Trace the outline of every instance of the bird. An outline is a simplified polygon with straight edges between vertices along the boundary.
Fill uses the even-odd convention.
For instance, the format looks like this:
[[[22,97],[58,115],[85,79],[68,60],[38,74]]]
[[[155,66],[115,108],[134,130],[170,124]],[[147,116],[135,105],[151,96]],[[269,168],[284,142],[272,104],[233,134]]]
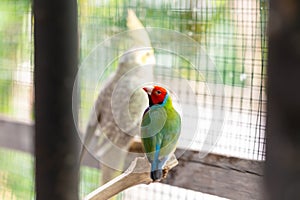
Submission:
[[[131,38],[133,46],[123,53],[118,60],[118,65],[116,71],[110,77],[101,89],[92,109],[83,138],[83,146],[80,155],[80,163],[87,149],[101,162],[102,178],[102,185],[120,174],[120,170],[125,168],[126,157],[130,146],[135,136],[139,134],[139,129],[144,109],[147,105],[147,97],[145,97],[144,92],[139,86],[136,90],[138,81],[144,78],[144,73],[136,73],[134,76],[126,77],[126,74],[135,68],[141,66],[155,65],[155,60],[154,51],[151,45],[150,39],[146,30],[135,14],[132,10],[128,10],[127,22],[127,26],[129,30],[128,34]],[[152,67],[149,67],[148,77],[152,76]],[[124,101],[123,97],[127,97],[131,94],[129,102]],[[119,92],[117,96],[113,96],[117,86]],[[130,120],[128,117],[128,109],[130,113]],[[118,119],[123,121],[118,123]]]
[[[178,112],[174,109],[171,97],[168,91],[164,88],[156,85],[152,87],[144,87],[143,90],[147,93],[148,97],[149,105],[144,112],[142,119],[141,128],[141,138],[143,147],[147,158],[151,165],[151,171],[150,175],[153,181],[160,181],[162,177],[163,169],[167,161],[170,159],[174,152],[180,135],[181,129],[181,118]]]

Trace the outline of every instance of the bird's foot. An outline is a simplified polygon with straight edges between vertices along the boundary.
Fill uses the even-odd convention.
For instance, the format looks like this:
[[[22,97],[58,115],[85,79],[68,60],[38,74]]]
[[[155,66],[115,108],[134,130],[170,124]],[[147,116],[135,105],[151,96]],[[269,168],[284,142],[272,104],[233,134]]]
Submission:
[[[169,167],[165,167],[163,170],[162,177],[164,179],[166,179],[169,171],[171,169]]]

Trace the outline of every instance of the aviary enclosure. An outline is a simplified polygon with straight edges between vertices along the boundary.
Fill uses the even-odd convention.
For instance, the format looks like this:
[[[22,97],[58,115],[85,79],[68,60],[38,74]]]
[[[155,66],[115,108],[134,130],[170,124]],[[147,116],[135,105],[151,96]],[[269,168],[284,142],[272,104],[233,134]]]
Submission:
[[[80,199],[99,187],[99,181],[103,175],[101,167],[92,152],[88,152],[79,169],[76,159],[93,104],[105,82],[117,69],[120,56],[128,49],[128,10],[132,10],[147,30],[155,56],[157,67],[153,66],[153,76],[164,83],[169,83],[170,90],[174,88],[174,102],[182,114],[186,116],[176,153],[178,165],[169,171],[168,177],[159,183],[154,183],[132,187],[118,194],[117,199],[264,199],[268,196],[272,199],[299,197],[299,170],[286,168],[275,159],[280,148],[284,154],[289,148],[287,166],[298,166],[296,153],[299,146],[299,137],[292,134],[287,137],[278,133],[278,139],[294,140],[294,146],[287,142],[287,146],[276,143],[276,127],[284,132],[299,130],[297,123],[280,125],[280,117],[287,113],[292,115],[285,115],[288,121],[297,121],[297,115],[289,110],[299,110],[297,102],[288,99],[295,93],[290,92],[298,82],[295,76],[300,72],[291,67],[286,71],[278,65],[288,59],[287,66],[296,66],[298,56],[282,42],[283,38],[293,38],[296,45],[298,40],[294,33],[298,7],[293,8],[292,1],[288,4],[273,0],[275,18],[282,22],[268,25],[269,14],[271,9],[269,1],[259,0],[194,0],[155,1],[145,0],[109,0],[52,1],[2,0],[0,4],[0,100],[0,199],[54,199]],[[268,98],[268,113],[273,113],[268,126],[269,130],[274,130],[274,138],[270,137],[269,160],[264,170],[266,155],[267,97],[267,91],[270,97],[283,97],[282,101],[274,101]],[[282,169],[286,169],[286,173],[296,177],[290,188],[288,178],[280,180]],[[282,33],[274,36],[273,51],[268,47],[270,30]],[[267,78],[267,63],[274,64],[276,70]],[[278,86],[288,82],[290,90],[287,91]],[[264,182],[265,175],[270,187],[268,195]],[[270,88],[265,87],[270,78]],[[54,179],[59,173],[63,178]],[[80,170],[80,177],[76,179],[78,170]],[[279,184],[283,189],[275,190]],[[274,109],[283,106],[281,111]],[[277,185],[271,182],[279,180]]]

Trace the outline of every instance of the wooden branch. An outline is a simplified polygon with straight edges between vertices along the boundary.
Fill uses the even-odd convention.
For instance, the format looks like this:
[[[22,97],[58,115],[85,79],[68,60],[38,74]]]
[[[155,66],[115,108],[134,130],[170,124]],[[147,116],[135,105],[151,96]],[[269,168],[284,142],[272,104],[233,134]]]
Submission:
[[[205,158],[200,159],[197,151],[177,149],[175,153],[180,163],[176,168],[171,170],[166,179],[161,181],[168,184],[193,190],[229,198],[232,199],[263,199],[263,175],[264,162],[224,156],[215,154],[208,154]],[[20,122],[1,117],[0,118],[0,147],[4,147],[32,153],[32,142],[34,125],[30,123]],[[83,161],[83,165],[95,168],[99,168],[99,161],[87,153]],[[131,147],[130,151],[137,152],[141,152],[141,144],[137,143]]]
[[[227,198],[235,200],[242,199],[247,200],[258,199],[264,199],[263,170],[264,162],[236,158],[213,154],[209,154],[204,158],[199,158],[199,152],[193,151],[185,151],[181,149],[177,149],[176,154],[179,161],[179,165],[169,173],[167,178],[163,182],[167,184],[198,191]]]
[[[89,194],[83,199],[86,200],[105,200],[110,198],[114,196],[120,192],[130,187],[140,184],[149,184],[153,182],[153,181],[150,177],[150,164],[147,159],[146,157],[138,157],[133,161],[129,167],[124,173],[95,190]],[[164,177],[166,177],[166,173],[178,164],[178,162],[175,157],[174,155],[171,160],[167,162],[166,167],[164,170]]]
[[[33,153],[33,144],[34,130],[34,126],[32,122],[22,122],[7,118],[7,117],[0,116],[0,147],[8,148],[30,153]]]

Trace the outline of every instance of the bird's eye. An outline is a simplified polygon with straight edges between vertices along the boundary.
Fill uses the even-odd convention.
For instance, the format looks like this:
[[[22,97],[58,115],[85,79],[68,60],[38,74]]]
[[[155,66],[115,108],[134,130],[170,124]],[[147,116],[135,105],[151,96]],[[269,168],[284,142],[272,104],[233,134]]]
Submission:
[[[158,89],[156,92],[157,95],[160,95],[161,93],[160,89],[159,91]]]

